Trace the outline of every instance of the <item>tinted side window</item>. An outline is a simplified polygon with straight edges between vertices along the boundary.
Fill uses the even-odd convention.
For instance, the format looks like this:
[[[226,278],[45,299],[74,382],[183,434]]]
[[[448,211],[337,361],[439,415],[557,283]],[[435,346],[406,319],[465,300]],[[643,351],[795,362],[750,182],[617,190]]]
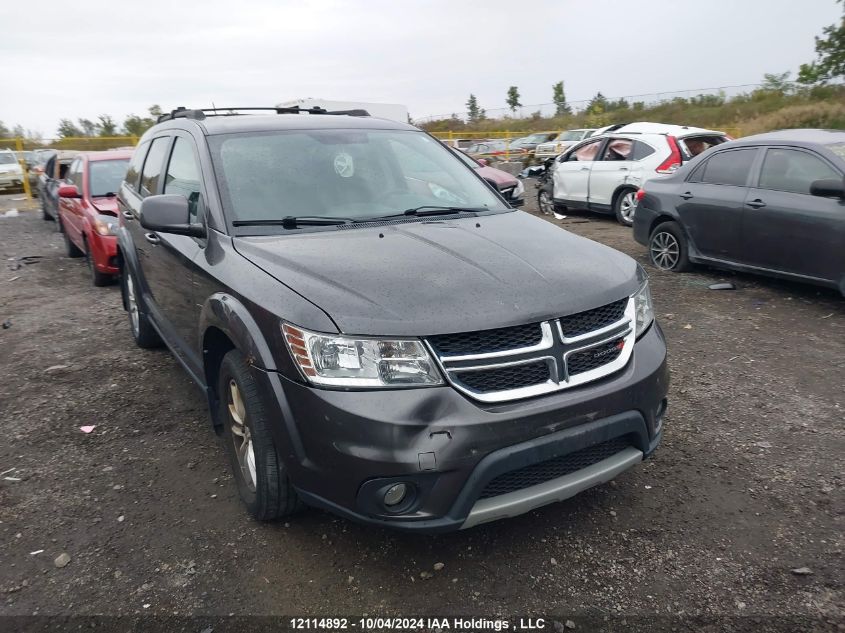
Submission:
[[[649,156],[655,152],[656,150],[652,147],[646,143],[639,141],[634,141],[634,145],[631,160],[640,160]]]
[[[700,182],[713,184],[742,186],[746,185],[749,173],[757,152],[757,148],[750,148],[721,152],[716,154],[708,159],[699,178]]]
[[[125,177],[125,181],[128,186],[134,190],[138,190],[138,182],[143,162],[149,148],[149,143],[145,142],[137,147],[134,152]]]
[[[150,150],[144,163],[144,167],[142,172],[140,192],[143,198],[156,192],[160,175],[163,165],[165,155],[170,139],[169,137],[161,137],[154,140],[151,145]]]
[[[841,175],[821,159],[807,152],[797,150],[776,148],[767,150],[762,167],[758,186],[762,189],[777,190],[805,194],[810,194],[810,186],[813,181],[821,179],[842,179]]]
[[[163,193],[170,194],[179,194],[185,196],[189,202],[189,212],[192,223],[197,220],[201,188],[201,179],[200,172],[193,149],[193,145],[191,141],[183,137],[177,137],[174,144],[165,178]]]

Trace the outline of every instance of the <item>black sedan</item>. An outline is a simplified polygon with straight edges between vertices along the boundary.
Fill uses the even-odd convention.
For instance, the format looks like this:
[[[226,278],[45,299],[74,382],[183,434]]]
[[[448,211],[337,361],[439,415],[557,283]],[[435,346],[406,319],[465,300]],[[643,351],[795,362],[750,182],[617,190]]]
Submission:
[[[747,137],[712,148],[667,177],[650,180],[638,193],[634,224],[634,238],[648,247],[651,262],[659,268],[678,272],[688,269],[692,262],[802,281],[837,288],[845,294],[845,130],[786,130]]]

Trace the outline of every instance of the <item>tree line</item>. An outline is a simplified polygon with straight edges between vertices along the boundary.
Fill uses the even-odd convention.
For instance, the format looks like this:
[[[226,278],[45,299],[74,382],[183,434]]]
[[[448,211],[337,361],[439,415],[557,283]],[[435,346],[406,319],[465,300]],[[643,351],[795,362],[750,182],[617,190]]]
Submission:
[[[797,77],[794,82],[790,80],[791,73],[765,74],[760,89],[764,91],[775,91],[787,94],[802,86],[824,85],[841,82],[845,79],[845,10],[841,22],[823,28],[823,35],[815,38],[816,59],[809,63],[801,64]],[[609,100],[599,91],[589,102],[584,111],[585,115],[600,115],[605,113],[629,109],[644,110],[645,104],[641,102],[629,103],[626,99]],[[572,114],[572,109],[566,98],[563,80],[552,85],[552,102],[555,107],[555,117]],[[471,93],[466,103],[466,118],[469,123],[477,123],[487,120],[487,111],[481,107],[475,94]],[[508,86],[505,97],[505,103],[512,114],[516,113],[517,109],[523,107],[518,86]],[[720,98],[712,95],[702,95],[694,99],[707,101]],[[540,118],[540,112],[532,114],[532,118]],[[845,0],[836,0],[841,3],[845,9]],[[711,103],[701,103],[697,105],[715,105]],[[457,119],[457,115],[453,113],[452,118]]]
[[[122,124],[118,124],[112,116],[107,114],[101,114],[94,120],[79,118],[74,121],[68,118],[60,118],[57,130],[57,138],[61,139],[70,138],[95,138],[125,136],[140,136],[156,122],[158,118],[163,112],[159,105],[153,105],[148,108],[148,116],[131,114],[123,120]],[[41,133],[30,130],[25,130],[21,125],[16,125],[11,128],[6,127],[0,120],[0,139],[18,138],[31,139],[40,139]]]

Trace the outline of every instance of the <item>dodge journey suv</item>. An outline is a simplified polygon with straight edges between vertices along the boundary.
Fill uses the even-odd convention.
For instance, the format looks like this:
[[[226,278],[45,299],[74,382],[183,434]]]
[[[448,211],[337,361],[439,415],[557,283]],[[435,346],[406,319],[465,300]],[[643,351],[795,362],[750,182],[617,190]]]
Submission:
[[[633,259],[513,208],[488,184],[437,140],[412,126],[349,112],[272,108],[270,115],[179,109],[165,115],[141,139],[119,191],[118,261],[132,335],[141,348],[165,343],[207,395],[211,421],[228,448],[240,495],[254,517],[267,521],[310,505],[370,524],[432,532],[460,529],[530,511],[609,480],[649,456],[660,442],[668,382],[664,336],[654,319],[646,273]]]

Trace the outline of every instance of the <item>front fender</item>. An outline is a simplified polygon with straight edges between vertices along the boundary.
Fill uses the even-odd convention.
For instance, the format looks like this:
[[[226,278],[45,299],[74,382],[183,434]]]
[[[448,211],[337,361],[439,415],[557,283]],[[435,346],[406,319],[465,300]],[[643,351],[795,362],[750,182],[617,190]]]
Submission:
[[[207,298],[202,307],[198,325],[199,329],[199,340],[202,341],[207,330],[212,327],[216,328],[224,333],[235,346],[246,358],[248,363],[260,369],[271,371],[276,371],[276,363],[269,346],[256,321],[242,302],[230,294],[219,292]]]

